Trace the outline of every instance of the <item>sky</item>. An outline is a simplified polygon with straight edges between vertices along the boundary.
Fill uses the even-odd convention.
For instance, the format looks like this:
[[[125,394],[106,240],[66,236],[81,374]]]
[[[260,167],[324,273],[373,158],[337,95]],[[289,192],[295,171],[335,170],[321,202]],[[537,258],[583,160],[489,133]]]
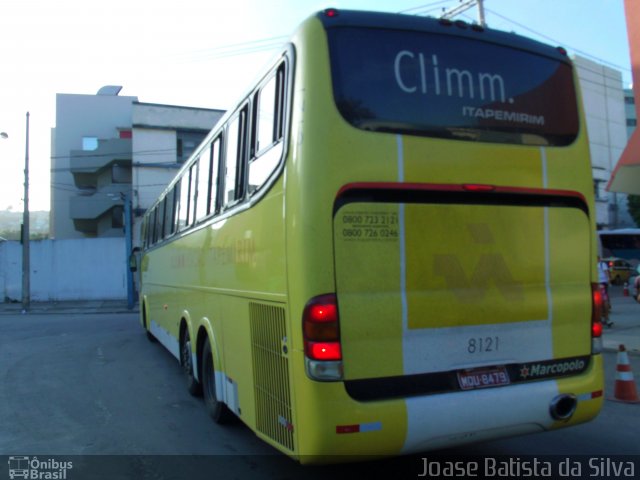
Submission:
[[[106,2],[91,0],[0,0],[0,132],[7,132],[8,138],[0,140],[0,210],[22,211],[26,141],[26,113],[30,112],[29,135],[29,210],[48,210],[50,206],[51,128],[55,127],[55,93],[94,94],[104,85],[122,85],[122,96],[137,96],[141,102],[219,109],[231,108],[302,20],[317,11],[329,7],[439,16],[443,9],[455,7],[462,0],[236,0],[227,2],[211,0],[113,0]],[[623,0],[484,0],[487,24],[491,28],[513,32],[551,44],[565,47],[570,54],[577,54],[605,64],[621,71],[625,88],[631,84],[629,51]],[[472,22],[478,16],[474,6],[458,18]]]

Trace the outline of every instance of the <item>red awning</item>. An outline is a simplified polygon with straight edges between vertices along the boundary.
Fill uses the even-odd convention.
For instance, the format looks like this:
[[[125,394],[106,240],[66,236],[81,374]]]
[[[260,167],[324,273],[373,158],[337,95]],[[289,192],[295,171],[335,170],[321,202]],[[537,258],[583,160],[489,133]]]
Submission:
[[[636,128],[633,133],[612,174],[609,182],[607,186],[607,190],[616,192],[640,195],[640,129]]]
[[[636,128],[631,137],[614,170],[607,186],[607,190],[616,192],[640,195],[640,128]],[[632,73],[635,88],[634,92],[636,111],[640,115],[640,28],[640,1],[632,0],[625,0],[625,11],[631,59]]]

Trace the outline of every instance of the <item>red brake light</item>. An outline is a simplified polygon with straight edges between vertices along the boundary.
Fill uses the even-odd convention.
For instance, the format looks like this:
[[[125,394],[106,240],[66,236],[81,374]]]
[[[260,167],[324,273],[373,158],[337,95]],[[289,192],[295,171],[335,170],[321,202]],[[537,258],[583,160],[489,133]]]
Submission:
[[[339,334],[339,324],[337,303],[337,299],[334,293],[315,297],[308,302],[303,311],[303,331],[306,356],[313,360],[341,360],[341,348]]]
[[[493,191],[495,190],[495,186],[491,185],[475,184],[465,184],[461,186],[464,190],[474,192],[488,192]]]
[[[339,342],[307,342],[306,349],[308,357],[317,360],[341,360],[341,346]]]
[[[599,284],[594,283],[592,286],[592,338],[599,338],[602,334],[602,326],[601,319],[603,303],[603,297],[600,288]]]
[[[310,305],[309,310],[309,320],[312,322],[324,323],[327,322],[337,322],[337,311],[335,303],[327,303],[314,304]]]
[[[338,16],[338,10],[334,8],[327,8],[329,9],[325,9],[324,12],[325,16],[330,17],[328,18],[333,18],[337,16]]]
[[[603,328],[602,323],[598,322],[599,323],[592,323],[592,337],[594,338],[598,338],[602,336]]]

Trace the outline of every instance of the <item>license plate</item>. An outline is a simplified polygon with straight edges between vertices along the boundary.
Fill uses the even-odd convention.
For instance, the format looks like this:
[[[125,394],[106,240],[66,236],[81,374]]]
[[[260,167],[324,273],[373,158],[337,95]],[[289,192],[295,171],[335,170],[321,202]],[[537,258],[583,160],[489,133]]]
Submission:
[[[466,390],[486,388],[511,384],[508,373],[504,367],[490,367],[492,368],[468,369],[457,372],[458,380],[461,389]]]

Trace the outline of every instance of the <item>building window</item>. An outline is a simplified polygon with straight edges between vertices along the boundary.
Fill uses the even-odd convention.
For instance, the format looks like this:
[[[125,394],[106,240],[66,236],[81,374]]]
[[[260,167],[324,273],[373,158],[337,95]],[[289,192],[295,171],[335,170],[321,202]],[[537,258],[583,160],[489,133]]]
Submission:
[[[636,127],[637,125],[637,119],[627,119],[626,122],[627,126],[632,127]]]
[[[98,147],[98,141],[97,137],[83,137],[82,140],[82,150],[85,151],[93,151],[97,149]]]
[[[176,131],[176,154],[177,158],[176,160],[179,164],[183,163],[187,160],[202,141],[208,132],[198,132]]]
[[[635,104],[635,101],[634,96],[625,96],[624,101],[625,99],[625,103],[631,105]]]

